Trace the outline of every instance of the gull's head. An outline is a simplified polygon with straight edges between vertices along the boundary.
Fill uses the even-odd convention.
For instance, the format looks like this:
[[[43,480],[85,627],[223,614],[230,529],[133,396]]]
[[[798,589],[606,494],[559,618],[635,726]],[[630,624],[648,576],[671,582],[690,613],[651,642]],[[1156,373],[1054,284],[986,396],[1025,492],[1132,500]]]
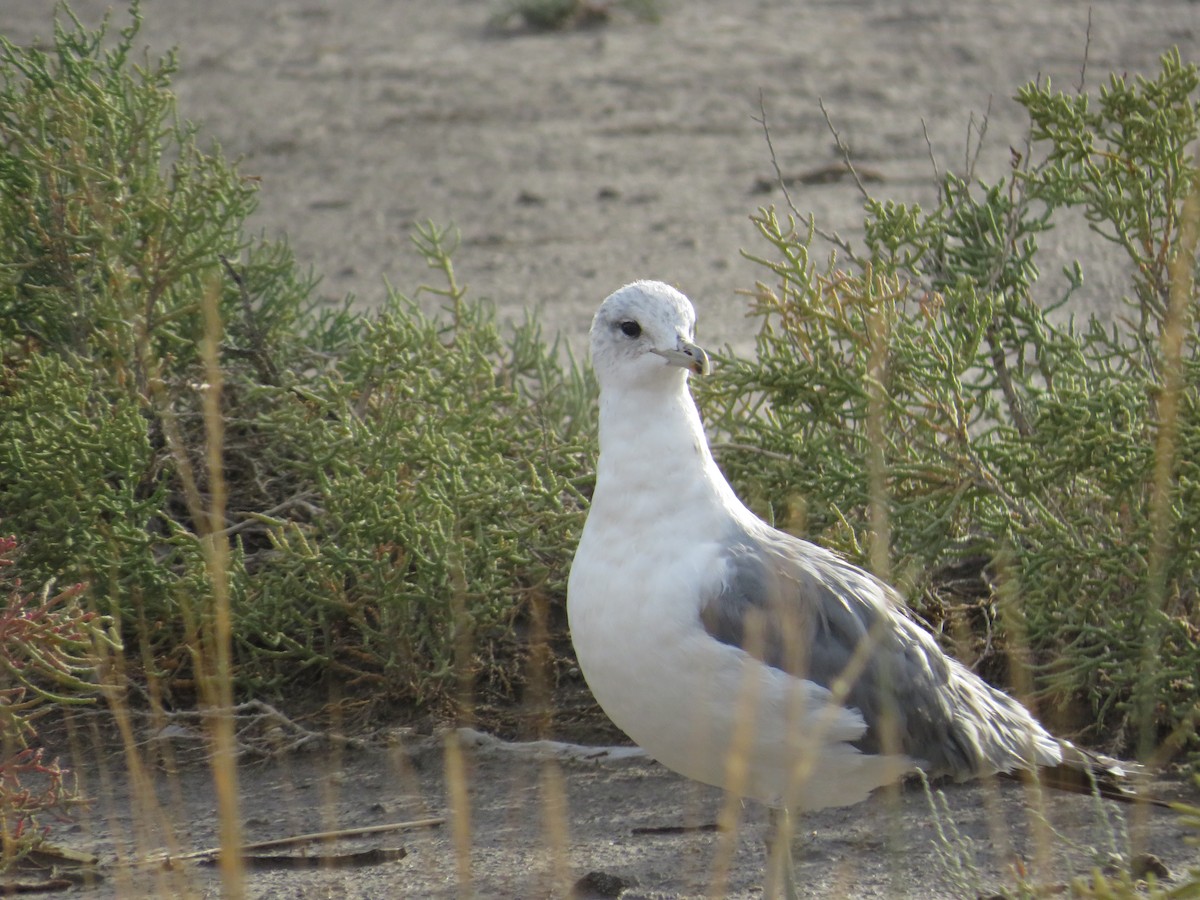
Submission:
[[[708,354],[694,342],[695,313],[691,302],[680,292],[666,284],[654,281],[637,281],[619,289],[605,300],[594,317],[590,334],[591,358],[601,388],[681,384],[688,372],[703,376],[711,370]]]

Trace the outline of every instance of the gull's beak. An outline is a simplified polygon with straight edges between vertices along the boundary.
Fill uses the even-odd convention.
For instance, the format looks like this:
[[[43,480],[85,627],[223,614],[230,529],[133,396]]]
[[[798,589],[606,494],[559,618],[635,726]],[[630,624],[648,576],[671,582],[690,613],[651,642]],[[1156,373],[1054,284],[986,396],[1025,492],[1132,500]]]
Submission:
[[[664,358],[668,364],[681,367],[701,376],[709,374],[711,367],[709,356],[705,350],[692,342],[680,338],[676,348],[666,350],[654,349],[650,351]]]

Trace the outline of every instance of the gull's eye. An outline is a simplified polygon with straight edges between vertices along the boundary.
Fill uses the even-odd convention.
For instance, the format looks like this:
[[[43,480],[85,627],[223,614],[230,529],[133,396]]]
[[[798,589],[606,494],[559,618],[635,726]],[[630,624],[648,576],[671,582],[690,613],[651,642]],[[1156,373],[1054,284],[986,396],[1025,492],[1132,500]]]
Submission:
[[[631,338],[636,338],[640,336],[642,330],[640,325],[637,321],[631,320],[627,320],[619,323],[619,327],[623,334]]]

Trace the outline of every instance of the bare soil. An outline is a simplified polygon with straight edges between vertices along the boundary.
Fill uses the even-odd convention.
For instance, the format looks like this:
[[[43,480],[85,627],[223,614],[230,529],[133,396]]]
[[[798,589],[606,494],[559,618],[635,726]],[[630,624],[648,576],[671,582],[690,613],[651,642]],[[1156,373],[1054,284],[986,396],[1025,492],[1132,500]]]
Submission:
[[[327,831],[377,829],[359,837],[249,850],[245,857],[247,896],[258,898],[494,897],[659,898],[760,896],[768,826],[765,809],[753,803],[735,804],[738,826],[734,833],[715,831],[723,792],[682,779],[630,747],[541,742],[512,743],[472,730],[421,734],[409,728],[390,728],[343,745],[323,740],[266,761],[247,761],[239,768],[242,826],[247,843]],[[1034,789],[1014,781],[943,785],[932,798],[918,783],[879,793],[860,806],[808,814],[798,821],[795,856],[802,896],[843,898],[987,898],[1023,880],[1053,894],[1097,868],[1113,878],[1139,857],[1174,881],[1200,862],[1200,854],[1174,812]],[[56,842],[99,857],[102,865],[68,889],[91,898],[223,896],[219,871],[211,859],[186,855],[219,846],[216,800],[209,768],[203,764],[203,732],[175,725],[138,748],[143,758],[159,760],[135,776],[121,743],[81,727],[59,743],[94,804],[75,826],[55,831]],[[1177,777],[1155,778],[1145,790],[1157,798],[1197,803],[1197,792]],[[462,747],[466,766],[458,777],[445,749],[452,737]],[[720,867],[723,846],[732,853],[727,871]],[[146,864],[166,853],[174,863]],[[466,786],[457,807],[453,785]],[[416,823],[412,829],[387,829],[398,823]],[[467,844],[456,844],[460,826]]]
[[[429,219],[461,228],[458,275],[512,320],[532,311],[579,350],[594,308],[613,288],[640,276],[675,282],[696,301],[705,342],[751,350],[753,329],[738,293],[766,274],[740,251],[766,252],[747,218],[759,205],[782,202],[758,117],[761,103],[796,207],[851,237],[862,213],[854,184],[818,175],[841,161],[818,98],[861,165],[879,175],[873,191],[900,200],[932,200],[934,166],[963,170],[972,127],[988,122],[977,174],[995,180],[1024,141],[1024,121],[1011,96],[1038,75],[1066,88],[1116,72],[1154,73],[1160,53],[1175,45],[1191,60],[1200,55],[1200,8],[1194,0],[1104,0],[1097,2],[902,0],[664,1],[660,25],[617,14],[601,28],[550,34],[496,33],[485,26],[496,7],[471,0],[208,0],[147,0],[141,39],[155,56],[178,45],[183,67],[174,81],[182,116],[194,120],[263,185],[254,227],[288,238],[301,262],[323,275],[322,294],[374,306],[385,295],[384,278],[408,293],[427,275],[407,243],[412,224]],[[633,828],[712,823],[721,794],[684,781],[644,758],[588,759],[507,748],[485,740],[467,751],[471,885],[480,897],[551,897],[593,871],[593,896],[684,897],[710,893],[720,835],[707,831],[635,835]],[[1173,815],[1156,810],[1137,813],[1078,797],[1045,797],[1048,824],[1037,815],[1039,800],[1017,784],[951,786],[936,816],[919,788],[804,818],[798,852],[801,889],[812,897],[964,897],[1014,885],[1018,872],[1050,885],[1087,871],[1110,851],[1155,853],[1175,878],[1200,859]],[[393,729],[354,749],[300,751],[240,768],[242,817],[247,840],[444,815],[451,808],[441,739]],[[175,842],[184,850],[216,844],[216,798],[206,766],[188,762],[172,775],[154,768],[142,790],[119,752],[102,740],[77,752],[84,788],[96,801],[67,840],[102,855],[105,880],[71,889],[90,897],[220,896],[217,870],[192,863],[171,872],[117,864]],[[335,852],[403,847],[404,858],[317,869],[252,868],[248,883],[252,897],[449,897],[466,893],[451,818],[448,824],[368,839]],[[1078,226],[1058,235],[1058,259],[1083,258],[1088,278],[1079,308],[1110,313],[1118,306],[1123,268],[1117,251]],[[745,808],[726,895],[758,897],[762,868],[763,811]],[[50,0],[3,0],[0,32],[19,43],[50,34]],[[86,24],[96,24],[111,0],[75,0],[72,6]],[[563,729],[565,740],[596,734],[594,721]],[[1181,781],[1153,786],[1164,797],[1188,793]]]

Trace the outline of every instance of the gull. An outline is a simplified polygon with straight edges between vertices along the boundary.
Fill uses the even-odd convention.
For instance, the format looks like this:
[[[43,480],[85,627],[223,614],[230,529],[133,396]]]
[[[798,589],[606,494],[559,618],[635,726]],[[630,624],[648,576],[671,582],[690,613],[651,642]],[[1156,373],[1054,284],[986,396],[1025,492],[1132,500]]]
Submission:
[[[614,723],[651,756],[681,775],[761,801],[771,808],[776,833],[768,856],[767,892],[796,897],[789,838],[791,814],[859,803],[876,789],[916,771],[957,780],[1020,771],[1082,772],[1078,790],[1093,790],[1102,775],[1123,776],[1117,764],[1053,737],[1018,701],[992,687],[942,650],[893,588],[829,550],[766,525],[740,501],[714,461],[687,379],[710,373],[709,356],[694,340],[695,309],[682,293],[659,281],[637,281],[614,292],[600,305],[590,328],[590,353],[599,388],[599,456],[592,502],[568,579],[568,618],[578,663],[595,698]]]

